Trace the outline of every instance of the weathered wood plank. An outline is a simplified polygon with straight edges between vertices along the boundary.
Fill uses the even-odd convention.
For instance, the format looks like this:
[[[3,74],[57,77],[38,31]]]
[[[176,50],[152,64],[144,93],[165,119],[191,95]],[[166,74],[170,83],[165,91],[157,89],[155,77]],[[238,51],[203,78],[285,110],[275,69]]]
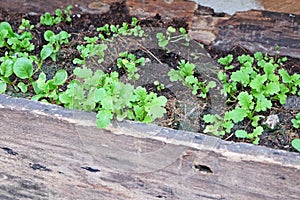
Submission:
[[[228,20],[220,23],[217,38],[213,43],[213,46],[218,49],[228,51],[235,46],[240,46],[253,52],[259,51],[268,52],[274,55],[276,52],[275,45],[279,45],[280,49],[280,55],[288,56],[296,58],[300,58],[300,36],[299,32],[300,26],[300,15],[287,14],[267,11],[259,11],[251,10],[253,11],[242,12],[238,12]]]
[[[299,199],[300,171],[300,154],[273,150],[248,144],[237,144],[221,141],[216,138],[183,131],[177,131],[156,126],[130,122],[116,123],[105,130],[99,130],[94,127],[93,114],[68,110],[56,106],[43,104],[22,99],[15,99],[0,95],[0,198],[4,200],[11,199],[186,199]]]

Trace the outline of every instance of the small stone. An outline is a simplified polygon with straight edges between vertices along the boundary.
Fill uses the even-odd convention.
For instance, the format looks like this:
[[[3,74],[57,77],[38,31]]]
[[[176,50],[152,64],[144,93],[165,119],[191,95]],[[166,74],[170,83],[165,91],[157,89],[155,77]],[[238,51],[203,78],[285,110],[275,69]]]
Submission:
[[[279,119],[278,115],[272,115],[274,114],[268,116],[266,122],[264,123],[272,129],[274,129],[277,125],[279,123]]]

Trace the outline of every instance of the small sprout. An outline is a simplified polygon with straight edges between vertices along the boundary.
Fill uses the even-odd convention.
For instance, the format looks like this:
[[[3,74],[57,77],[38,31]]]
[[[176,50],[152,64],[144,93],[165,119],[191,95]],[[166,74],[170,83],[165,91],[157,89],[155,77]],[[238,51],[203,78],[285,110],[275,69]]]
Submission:
[[[165,89],[165,85],[161,83],[158,81],[154,81],[154,85],[155,85],[158,91],[161,91]]]

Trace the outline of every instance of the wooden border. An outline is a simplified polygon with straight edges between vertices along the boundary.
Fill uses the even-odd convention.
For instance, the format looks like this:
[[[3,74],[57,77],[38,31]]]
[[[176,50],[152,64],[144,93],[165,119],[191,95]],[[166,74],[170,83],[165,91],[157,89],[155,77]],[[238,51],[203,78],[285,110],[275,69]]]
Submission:
[[[70,110],[53,105],[0,95],[0,126],[1,130],[0,149],[0,199],[147,199],[298,199],[300,195],[299,187],[300,183],[300,154],[270,149],[249,144],[226,142],[214,137],[183,131],[179,131],[141,123],[131,122],[116,123],[105,130],[96,129],[94,121],[95,114]]]

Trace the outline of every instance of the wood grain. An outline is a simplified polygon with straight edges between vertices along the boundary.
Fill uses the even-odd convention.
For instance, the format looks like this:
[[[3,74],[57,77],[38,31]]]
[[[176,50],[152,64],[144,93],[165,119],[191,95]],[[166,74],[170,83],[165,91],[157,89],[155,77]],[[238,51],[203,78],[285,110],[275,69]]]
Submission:
[[[43,104],[22,99],[15,99],[0,95],[0,128],[1,132],[0,143],[0,199],[6,200],[11,199],[135,199],[235,199],[299,199],[300,171],[300,154],[274,150],[243,143],[238,144],[221,141],[216,138],[194,133],[173,130],[145,124],[129,122],[117,123],[105,130],[99,130],[94,127],[93,114],[68,110],[56,106]]]
[[[295,58],[300,58],[300,36],[299,32],[300,26],[300,15],[295,15],[280,13],[265,11],[259,11],[251,10],[253,11],[242,12],[238,12],[228,20],[224,21],[219,24],[217,39],[213,43],[214,47],[222,51],[228,51],[234,47],[239,46],[254,52],[258,51],[267,52],[274,55],[276,53],[275,48],[277,44],[280,48],[280,55],[285,56],[289,56]]]

